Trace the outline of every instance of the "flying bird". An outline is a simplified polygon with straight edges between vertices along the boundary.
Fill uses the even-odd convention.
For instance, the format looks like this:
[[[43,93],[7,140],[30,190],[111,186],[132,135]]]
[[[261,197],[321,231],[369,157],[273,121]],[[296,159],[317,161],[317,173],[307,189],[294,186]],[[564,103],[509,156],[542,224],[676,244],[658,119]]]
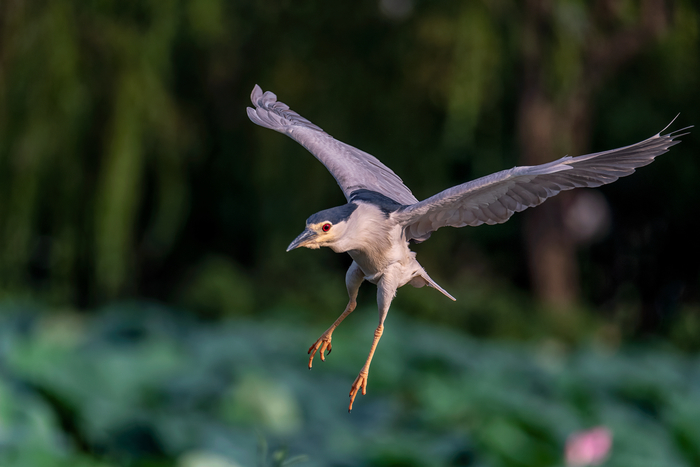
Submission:
[[[417,287],[430,286],[452,300],[456,299],[431,279],[408,245],[427,240],[434,231],[442,227],[460,227],[504,223],[515,213],[537,205],[562,191],[580,187],[597,187],[631,174],[639,167],[647,165],[674,145],[689,127],[662,135],[666,128],[650,138],[630,146],[576,157],[567,156],[549,163],[533,166],[515,167],[449,188],[422,201],[418,200],[396,174],[372,155],[337,140],[281,102],[273,92],[263,92],[257,84],[250,95],[254,108],[247,107],[248,116],[253,123],[287,135],[302,145],[327,167],[348,200],[346,204],[315,213],[307,219],[305,230],[288,246],[287,251],[302,247],[314,249],[327,246],[337,253],[347,252],[353,260],[345,279],[349,300],[345,310],[309,349],[309,369],[318,351],[322,362],[332,349],[331,340],[333,331],[355,308],[359,287],[364,280],[376,285],[379,322],[367,359],[351,387],[349,412],[359,391],[365,395],[371,361],[384,329],[384,322],[397,289],[407,284]]]

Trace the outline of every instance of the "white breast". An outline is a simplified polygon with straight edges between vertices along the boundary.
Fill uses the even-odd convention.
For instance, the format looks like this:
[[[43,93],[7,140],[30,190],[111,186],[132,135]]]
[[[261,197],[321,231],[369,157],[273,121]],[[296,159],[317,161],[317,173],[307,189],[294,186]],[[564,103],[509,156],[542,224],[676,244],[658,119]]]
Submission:
[[[359,266],[365,274],[365,279],[376,284],[381,277],[390,268],[396,273],[397,266],[401,265],[400,269],[406,269],[406,273],[399,275],[411,274],[417,264],[414,258],[415,254],[409,250],[407,241],[403,237],[402,228],[393,222],[380,209],[373,205],[364,203],[358,203],[358,207],[351,217],[347,225],[342,246]],[[410,280],[409,276],[406,281]]]

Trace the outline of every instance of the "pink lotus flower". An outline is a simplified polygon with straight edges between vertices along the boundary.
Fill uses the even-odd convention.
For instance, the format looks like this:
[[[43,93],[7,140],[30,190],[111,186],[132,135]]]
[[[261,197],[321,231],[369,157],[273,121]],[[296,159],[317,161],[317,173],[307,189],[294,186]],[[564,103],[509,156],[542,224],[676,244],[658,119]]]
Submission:
[[[607,428],[602,426],[571,434],[567,440],[566,447],[566,462],[568,466],[576,467],[580,466],[599,465],[606,460],[612,445],[612,432]]]

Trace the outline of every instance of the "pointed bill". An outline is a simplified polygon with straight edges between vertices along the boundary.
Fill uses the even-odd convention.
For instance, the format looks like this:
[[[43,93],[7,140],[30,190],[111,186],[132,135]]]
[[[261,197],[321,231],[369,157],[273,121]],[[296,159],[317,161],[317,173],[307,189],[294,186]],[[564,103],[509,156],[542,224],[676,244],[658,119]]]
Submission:
[[[314,239],[317,235],[317,233],[307,228],[289,245],[286,251],[288,252],[299,247],[304,246],[304,244]]]

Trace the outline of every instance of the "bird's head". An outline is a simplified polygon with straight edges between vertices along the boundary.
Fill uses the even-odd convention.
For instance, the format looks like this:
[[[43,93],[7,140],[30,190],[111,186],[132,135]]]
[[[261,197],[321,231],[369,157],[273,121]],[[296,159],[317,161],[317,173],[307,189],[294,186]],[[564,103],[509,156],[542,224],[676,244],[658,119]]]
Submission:
[[[300,247],[304,247],[312,249],[317,249],[324,246],[331,247],[337,246],[343,239],[347,231],[348,223],[351,216],[357,207],[355,203],[350,203],[337,207],[318,212],[307,219],[305,230],[288,246],[287,251]]]

